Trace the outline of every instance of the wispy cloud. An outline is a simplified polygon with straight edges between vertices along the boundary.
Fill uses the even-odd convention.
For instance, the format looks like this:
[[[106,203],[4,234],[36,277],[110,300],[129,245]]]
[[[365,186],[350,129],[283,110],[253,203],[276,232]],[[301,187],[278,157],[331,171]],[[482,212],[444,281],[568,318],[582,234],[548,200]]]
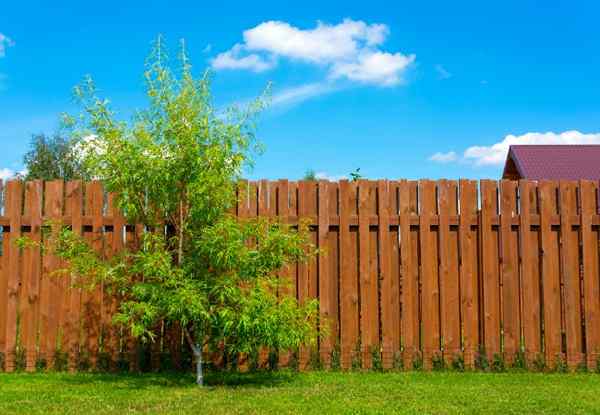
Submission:
[[[437,64],[435,67],[436,72],[438,73],[439,79],[441,79],[443,80],[451,78],[454,75],[451,73],[445,68],[440,64]]]
[[[505,162],[510,145],[545,145],[550,144],[555,145],[590,144],[600,144],[600,133],[583,133],[576,130],[571,130],[560,133],[548,132],[544,133],[530,132],[520,135],[507,135],[504,139],[489,146],[481,145],[476,145],[468,147],[460,157],[453,151],[446,153],[437,153],[431,156],[428,160],[439,162],[446,162],[459,161],[468,162],[478,166],[500,166]]]
[[[459,158],[455,151],[451,151],[446,153],[438,152],[437,152],[429,157],[429,160],[432,161],[440,163],[447,163],[455,161]]]
[[[272,106],[276,107],[297,104],[306,100],[333,92],[338,89],[338,88],[331,83],[325,82],[315,82],[286,88],[274,94],[271,100]]]
[[[6,50],[10,47],[11,47],[15,46],[15,42],[10,38],[2,33],[0,33],[0,58],[4,58],[6,54]]]
[[[203,51],[201,52],[206,54],[211,52],[212,50],[212,45],[210,43],[205,46],[206,47],[202,50]]]
[[[362,21],[347,19],[335,25],[318,22],[315,28],[302,29],[281,21],[270,21],[264,22],[251,29],[244,31],[243,36],[244,42],[234,45],[231,49],[216,56],[211,62],[214,69],[243,69],[260,72],[274,68],[280,59],[287,59],[292,62],[300,62],[326,68],[329,80],[343,79],[363,84],[391,87],[402,83],[404,73],[415,60],[415,55],[384,51],[380,49],[389,34],[389,27],[383,24],[368,24]]]

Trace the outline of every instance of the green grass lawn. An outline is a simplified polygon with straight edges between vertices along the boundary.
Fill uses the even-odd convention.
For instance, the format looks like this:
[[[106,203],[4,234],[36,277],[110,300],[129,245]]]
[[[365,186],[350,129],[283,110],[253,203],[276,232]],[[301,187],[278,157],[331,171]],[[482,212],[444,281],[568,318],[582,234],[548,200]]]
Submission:
[[[115,375],[95,374],[0,374],[0,414],[44,414],[171,413],[179,414],[316,413],[323,415],[331,413],[549,413],[600,413],[600,376],[593,374],[488,373],[422,372],[390,373],[345,373],[325,372],[303,373],[280,372],[275,373],[212,375],[208,378],[209,386],[202,389],[195,387],[192,376],[175,374]]]

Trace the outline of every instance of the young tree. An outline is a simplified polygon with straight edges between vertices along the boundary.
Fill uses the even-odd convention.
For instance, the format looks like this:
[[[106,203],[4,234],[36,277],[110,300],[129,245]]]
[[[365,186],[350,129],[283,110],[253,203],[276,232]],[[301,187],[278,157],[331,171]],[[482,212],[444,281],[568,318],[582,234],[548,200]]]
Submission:
[[[236,190],[256,143],[254,123],[255,117],[265,104],[262,97],[244,110],[233,108],[221,114],[213,107],[208,73],[196,80],[182,44],[180,59],[182,66],[179,76],[170,69],[165,51],[159,39],[150,58],[145,76],[149,104],[147,109],[139,112],[129,124],[118,120],[106,101],[97,97],[93,82],[89,79],[75,91],[83,106],[83,113],[77,117],[66,117],[79,144],[88,170],[116,195],[116,202],[130,223],[143,223],[147,228],[138,249],[124,252],[109,260],[103,259],[82,239],[66,228],[54,237],[55,252],[69,263],[68,269],[76,282],[88,287],[101,282],[121,299],[115,322],[127,326],[135,337],[151,341],[154,335],[152,330],[159,321],[180,323],[197,363],[197,383],[202,384],[202,351],[206,346],[232,354],[253,352],[261,347],[285,350],[316,341],[317,304],[313,300],[300,305],[293,297],[276,295],[284,282],[275,275],[287,263],[305,260],[316,251],[308,242],[306,226],[302,225],[295,229],[277,221],[255,220],[243,222],[230,213],[236,202]]]
[[[25,176],[25,180],[33,180],[37,179],[46,180],[62,179],[67,180],[82,179],[86,179],[88,176],[83,165],[81,157],[78,154],[74,141],[57,135],[52,137],[47,136],[43,134],[33,135],[30,145],[30,149],[24,156],[24,164],[27,172]]]
[[[302,179],[302,180],[311,181],[316,181],[317,179],[315,171],[312,169],[310,169],[306,171]]]

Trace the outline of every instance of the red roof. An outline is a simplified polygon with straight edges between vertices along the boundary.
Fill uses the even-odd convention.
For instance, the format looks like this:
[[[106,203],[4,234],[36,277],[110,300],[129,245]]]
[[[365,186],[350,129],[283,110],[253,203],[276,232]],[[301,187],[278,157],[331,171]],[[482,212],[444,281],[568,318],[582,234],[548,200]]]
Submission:
[[[509,150],[505,172],[511,158],[521,178],[537,180],[544,179],[559,179],[576,180],[581,179],[600,180],[600,145],[512,145]]]

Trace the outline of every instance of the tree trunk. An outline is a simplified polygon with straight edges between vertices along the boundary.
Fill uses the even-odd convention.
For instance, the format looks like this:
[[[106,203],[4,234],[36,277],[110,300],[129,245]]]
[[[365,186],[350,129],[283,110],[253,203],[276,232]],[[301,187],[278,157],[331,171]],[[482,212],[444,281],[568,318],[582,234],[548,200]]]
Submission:
[[[196,382],[198,386],[202,387],[204,384],[203,370],[202,347],[200,344],[194,342],[186,326],[182,329],[184,330],[185,337],[187,341],[193,352],[196,362]]]

